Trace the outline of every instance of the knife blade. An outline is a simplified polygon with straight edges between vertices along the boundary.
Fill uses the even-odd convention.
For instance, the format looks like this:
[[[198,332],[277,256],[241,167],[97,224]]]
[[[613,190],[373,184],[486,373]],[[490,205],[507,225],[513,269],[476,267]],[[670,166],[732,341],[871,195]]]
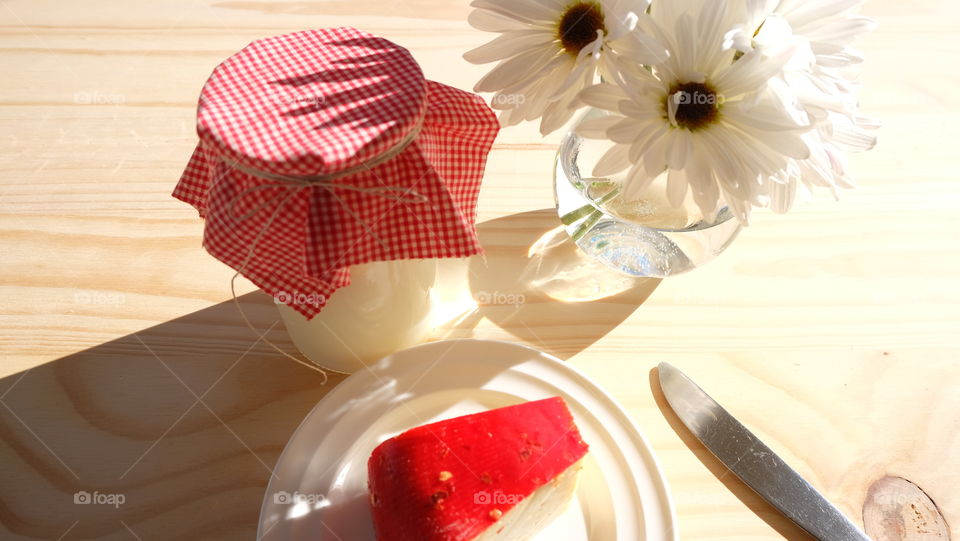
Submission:
[[[801,528],[820,541],[872,541],[869,537],[777,455],[683,373],[668,363],[661,363],[658,367],[660,385],[669,404],[689,430],[731,471],[758,494]]]

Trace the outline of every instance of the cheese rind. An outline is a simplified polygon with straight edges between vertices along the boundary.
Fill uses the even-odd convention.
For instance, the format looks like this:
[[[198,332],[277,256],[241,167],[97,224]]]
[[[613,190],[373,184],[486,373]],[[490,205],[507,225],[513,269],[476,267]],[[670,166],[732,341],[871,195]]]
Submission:
[[[572,497],[580,461],[588,450],[562,398],[555,397],[447,420],[415,428],[384,442],[374,450],[368,463],[368,479],[371,509],[378,541],[422,541],[515,540],[526,539],[555,517]]]

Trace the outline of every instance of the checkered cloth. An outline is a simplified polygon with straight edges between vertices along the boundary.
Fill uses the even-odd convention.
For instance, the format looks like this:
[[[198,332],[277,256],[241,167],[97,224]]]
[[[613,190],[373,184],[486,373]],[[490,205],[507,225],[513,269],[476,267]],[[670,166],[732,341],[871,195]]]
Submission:
[[[482,251],[475,230],[475,207],[487,155],[499,128],[495,115],[479,96],[424,79],[421,70],[408,51],[390,41],[350,28],[305,31],[255,41],[219,65],[202,90],[198,110],[198,145],[172,195],[196,207],[206,221],[203,245],[211,255],[242,273],[257,286],[311,319],[335,290],[350,283],[349,266],[380,260],[471,256]]]

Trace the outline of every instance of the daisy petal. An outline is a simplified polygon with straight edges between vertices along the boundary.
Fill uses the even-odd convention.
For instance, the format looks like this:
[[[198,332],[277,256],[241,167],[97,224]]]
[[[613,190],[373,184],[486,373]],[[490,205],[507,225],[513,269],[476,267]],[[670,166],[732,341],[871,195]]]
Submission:
[[[579,95],[579,99],[584,103],[591,106],[610,111],[616,111],[618,102],[622,100],[628,99],[626,95],[620,88],[615,85],[607,83],[603,83],[584,88]]]
[[[846,13],[860,4],[864,0],[783,0],[776,8],[777,13],[789,19],[793,28],[802,28],[808,25],[815,25],[819,22]]]
[[[607,115],[596,118],[585,120],[579,123],[574,130],[576,134],[584,138],[597,139],[607,139],[607,130],[612,126],[624,118],[617,115]]]
[[[474,90],[478,92],[492,92],[517,83],[530,74],[530,66],[542,65],[557,53],[549,49],[533,49],[501,62],[476,83]]]
[[[646,168],[637,163],[630,171],[623,183],[622,191],[624,200],[629,201],[635,201],[641,198],[646,190],[660,174],[651,175],[647,172]]]
[[[468,17],[468,21],[471,26],[479,30],[490,32],[505,32],[515,30],[522,30],[532,28],[529,24],[499,13],[481,9],[476,9],[471,12]]]
[[[781,214],[788,212],[792,207],[796,198],[797,190],[797,183],[795,179],[792,179],[786,183],[770,182],[770,207],[773,212]]]
[[[534,0],[473,0],[470,5],[476,8],[485,9],[522,20],[551,23],[559,19],[560,14],[558,11],[545,6]]]
[[[669,203],[675,207],[681,207],[688,190],[688,184],[686,176],[683,170],[670,169],[667,176],[667,196]]]
[[[546,31],[528,30],[518,30],[504,33],[486,44],[462,54],[464,59],[474,64],[482,64],[500,60],[516,55],[525,51],[551,43],[554,39],[553,35]]]
[[[576,98],[576,93],[572,92],[569,98],[565,97],[550,103],[545,110],[541,120],[540,129],[541,135],[546,135],[558,129],[571,119],[577,108],[571,106],[571,101]]]
[[[503,111],[498,115],[498,119],[502,127],[514,126],[524,120],[523,118],[522,111],[518,109],[508,109]]]
[[[664,136],[668,128],[662,123],[650,123],[636,139],[631,145],[628,157],[630,161],[639,163],[644,155],[649,149],[652,144],[659,139]]]
[[[637,139],[643,131],[647,124],[631,117],[621,117],[621,119],[607,131],[607,136],[614,142],[627,144],[631,143]]]
[[[755,139],[767,147],[785,156],[798,159],[807,159],[810,155],[810,151],[808,146],[801,134],[795,132],[779,131],[767,131],[751,130],[747,127],[746,130],[750,130]],[[742,130],[745,127],[740,126]]]
[[[788,48],[774,57],[766,58],[758,52],[748,53],[728,67],[720,72],[713,82],[719,93],[725,96],[728,100],[745,93],[758,90],[772,77],[782,70],[796,52],[794,48]]]
[[[693,156],[689,162],[687,173],[687,180],[691,190],[694,200],[707,220],[712,220],[716,218],[716,213],[719,209],[719,188],[711,173],[707,164],[700,157]]]
[[[606,153],[599,159],[592,172],[594,177],[607,177],[622,171],[631,165],[627,157],[629,145],[616,144],[606,151]]]
[[[673,145],[675,140],[675,129],[666,129],[663,136],[653,138],[648,150],[643,155],[642,163],[648,174],[654,176],[661,174],[667,167],[667,153],[671,145]]]
[[[686,168],[687,158],[691,151],[691,133],[686,130],[675,130],[672,144],[667,148],[667,166],[672,169],[681,169]]]

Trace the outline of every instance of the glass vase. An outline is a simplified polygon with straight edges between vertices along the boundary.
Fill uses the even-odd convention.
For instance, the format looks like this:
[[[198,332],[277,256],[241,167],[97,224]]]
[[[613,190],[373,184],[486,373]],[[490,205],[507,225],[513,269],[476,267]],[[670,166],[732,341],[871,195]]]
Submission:
[[[689,190],[681,206],[672,205],[667,196],[666,172],[636,197],[628,200],[622,195],[620,187],[626,171],[607,177],[597,178],[591,176],[594,166],[612,144],[608,141],[583,138],[571,130],[563,139],[557,155],[554,177],[557,212],[567,232],[581,250],[593,258],[620,272],[633,276],[662,278],[687,272],[705,264],[725,250],[737,236],[741,226],[731,211],[722,202],[715,216],[706,216],[696,204]],[[608,113],[595,109],[590,109],[579,118],[581,122]]]

